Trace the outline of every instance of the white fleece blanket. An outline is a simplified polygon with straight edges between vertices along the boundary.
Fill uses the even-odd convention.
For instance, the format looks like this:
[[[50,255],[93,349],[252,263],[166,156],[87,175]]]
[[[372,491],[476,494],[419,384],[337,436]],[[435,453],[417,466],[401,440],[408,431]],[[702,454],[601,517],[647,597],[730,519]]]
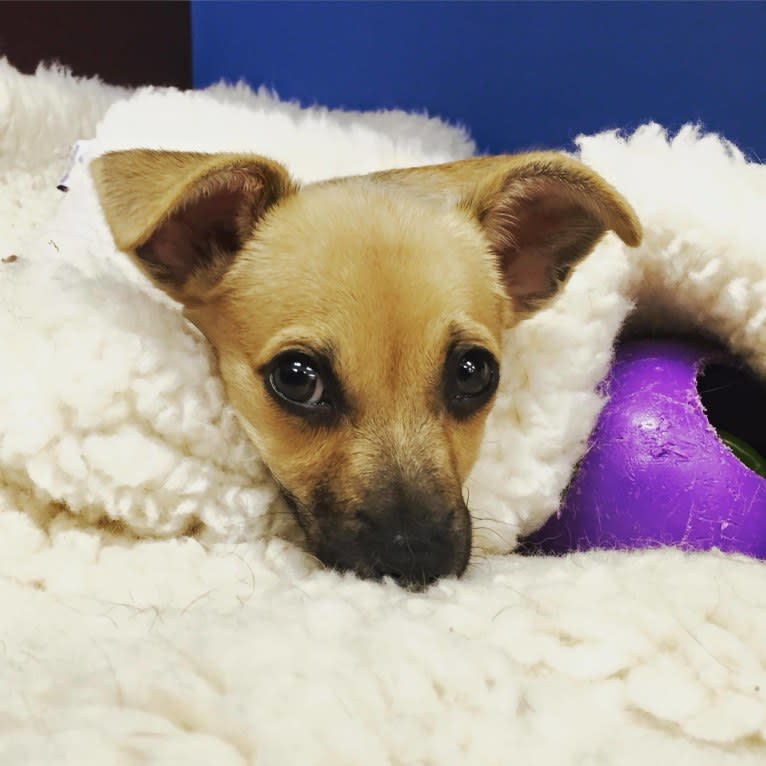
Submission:
[[[496,556],[553,512],[601,405],[593,389],[608,367],[613,339],[636,298],[647,320],[662,316],[711,331],[766,374],[765,171],[720,139],[688,128],[671,140],[658,126],[646,126],[628,138],[609,133],[579,140],[579,156],[615,184],[635,206],[647,230],[645,245],[631,253],[609,237],[578,272],[555,305],[507,336],[503,386],[469,490],[483,549],[463,580],[442,582],[422,595],[317,570],[313,560],[285,541],[267,539],[274,491],[224,399],[209,351],[172,305],[144,283],[111,247],[86,175],[76,170],[64,200],[54,186],[74,140],[95,137],[91,152],[132,145],[257,151],[280,158],[303,180],[467,156],[474,148],[464,133],[434,120],[394,113],[367,116],[303,109],[243,88],[215,87],[200,95],[150,90],[134,95],[52,70],[24,77],[0,60],[0,602],[0,665],[5,693],[0,699],[0,763],[463,764],[748,764],[766,763],[766,567],[759,562],[713,553],[589,553],[554,560]]]

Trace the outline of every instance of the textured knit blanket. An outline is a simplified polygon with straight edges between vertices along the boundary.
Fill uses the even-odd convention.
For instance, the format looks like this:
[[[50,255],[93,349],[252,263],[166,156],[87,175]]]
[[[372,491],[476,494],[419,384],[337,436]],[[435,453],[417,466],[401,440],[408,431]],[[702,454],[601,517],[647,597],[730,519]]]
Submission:
[[[766,762],[766,565],[741,557],[671,551],[580,554],[558,559],[509,556],[519,535],[537,528],[554,512],[603,403],[596,387],[608,368],[616,335],[632,310],[640,321],[705,330],[766,375],[766,170],[720,138],[686,126],[675,137],[650,124],[627,136],[611,133],[579,138],[576,154],[625,194],[646,228],[643,247],[631,252],[609,235],[579,269],[554,305],[506,335],[502,386],[469,487],[479,546],[467,574],[418,594],[321,570],[300,548],[272,536],[274,488],[224,398],[210,350],[173,305],[145,283],[110,242],[83,160],[109,149],[132,147],[252,151],[277,158],[302,181],[466,157],[475,151],[466,132],[421,115],[346,113],[286,104],[268,92],[220,86],[196,93],[148,89],[134,93],[46,69],[25,77],[0,59],[0,600],[0,674],[0,764],[508,764],[761,764]],[[55,188],[75,142],[85,139],[62,194]]]

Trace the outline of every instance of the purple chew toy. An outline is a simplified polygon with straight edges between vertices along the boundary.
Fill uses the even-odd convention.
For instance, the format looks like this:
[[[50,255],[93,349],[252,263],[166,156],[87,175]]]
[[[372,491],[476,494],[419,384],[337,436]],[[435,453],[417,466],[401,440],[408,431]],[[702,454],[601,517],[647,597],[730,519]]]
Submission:
[[[719,403],[724,400],[725,422],[715,424],[744,437],[743,427],[752,443],[754,434],[763,443],[766,401],[757,394],[749,405],[735,384],[727,385],[725,374],[736,374],[735,362],[720,352],[706,347],[678,341],[637,341],[621,346],[605,385],[610,395],[591,437],[589,450],[578,468],[559,512],[523,543],[527,551],[557,554],[593,548],[642,548],[670,545],[692,550],[720,549],[766,559],[766,479],[755,471],[764,471],[764,461],[748,444],[713,428],[711,402],[707,401],[708,415],[697,387],[697,376],[724,372],[723,383],[704,380]],[[758,385],[751,381],[749,391]]]

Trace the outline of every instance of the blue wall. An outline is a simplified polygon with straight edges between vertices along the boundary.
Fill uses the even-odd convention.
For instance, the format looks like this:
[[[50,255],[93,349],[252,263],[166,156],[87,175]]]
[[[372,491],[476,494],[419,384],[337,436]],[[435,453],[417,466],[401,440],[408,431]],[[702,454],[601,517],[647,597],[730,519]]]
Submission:
[[[614,127],[631,127],[651,119],[671,127],[697,120],[737,142],[749,155],[766,160],[766,3],[570,3],[420,2],[416,3],[340,2],[192,2],[194,86],[201,87],[222,78],[272,86],[284,97],[333,106],[363,109],[389,107],[424,110],[467,124],[483,151],[504,151],[567,145],[576,134]]]

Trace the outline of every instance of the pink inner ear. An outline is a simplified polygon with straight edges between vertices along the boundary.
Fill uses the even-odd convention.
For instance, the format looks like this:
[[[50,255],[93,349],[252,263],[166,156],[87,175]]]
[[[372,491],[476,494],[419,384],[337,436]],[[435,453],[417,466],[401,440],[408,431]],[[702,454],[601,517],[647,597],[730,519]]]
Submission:
[[[491,208],[485,216],[484,225],[499,259],[507,293],[513,298],[520,309],[527,310],[537,301],[550,297],[568,274],[570,269],[587,252],[603,230],[603,226],[582,202],[579,195],[564,187],[557,181],[536,179],[533,183],[524,184]]]
[[[548,290],[554,276],[552,272],[558,264],[558,247],[561,243],[561,236],[568,224],[575,220],[573,206],[562,200],[550,200],[539,199],[526,201],[514,213],[513,241],[500,252],[507,291],[513,296],[526,297],[544,293]]]
[[[148,241],[138,249],[138,254],[157,275],[167,278],[172,277],[172,281],[182,282],[186,280],[190,274],[199,263],[199,255],[195,253],[193,244],[195,240],[192,230],[184,221],[176,219],[171,219],[160,225]]]
[[[245,194],[242,188],[216,190],[212,195],[200,197],[173,212],[168,219],[161,223],[146,243],[138,249],[137,253],[158,278],[178,284],[182,283],[198,269],[208,264],[223,253],[232,254],[241,247],[243,233],[239,227],[239,219],[245,205]]]

